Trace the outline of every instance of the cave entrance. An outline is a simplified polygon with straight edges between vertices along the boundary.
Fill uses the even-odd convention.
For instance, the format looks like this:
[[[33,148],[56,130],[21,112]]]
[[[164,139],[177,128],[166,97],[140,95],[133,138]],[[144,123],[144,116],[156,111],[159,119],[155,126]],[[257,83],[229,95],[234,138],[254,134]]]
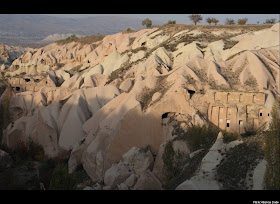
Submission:
[[[20,87],[16,87],[16,91],[19,92],[20,91]]]
[[[162,119],[169,117],[168,116],[168,112],[167,112],[162,115]]]
[[[30,79],[27,78],[23,80],[25,80],[25,82],[30,82]]]
[[[190,93],[190,98],[192,98],[192,97],[196,92],[193,90],[188,90],[189,95]]]

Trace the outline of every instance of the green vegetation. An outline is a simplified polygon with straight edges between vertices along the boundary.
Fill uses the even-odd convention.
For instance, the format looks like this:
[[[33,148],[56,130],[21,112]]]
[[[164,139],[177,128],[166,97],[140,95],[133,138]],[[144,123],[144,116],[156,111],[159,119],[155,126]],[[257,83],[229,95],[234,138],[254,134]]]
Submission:
[[[254,141],[248,142],[250,141],[244,141],[244,143],[240,144],[226,152],[225,158],[223,159],[217,169],[217,180],[223,184],[223,189],[228,190],[245,190],[252,189],[252,186],[247,186],[246,181],[247,175],[251,181],[252,179],[252,173],[253,169],[257,166],[258,162],[264,157],[261,147],[260,143],[253,140]]]
[[[228,132],[224,130],[222,130],[223,138],[223,142],[225,143],[229,143],[236,140],[241,140],[241,136],[236,132]]]
[[[257,88],[258,86],[258,84],[256,78],[254,76],[250,75],[248,79],[246,80],[244,84],[252,88]]]
[[[174,139],[179,140],[185,141],[188,145],[191,152],[202,149],[200,152],[190,159],[181,153],[175,152],[173,148],[172,143],[168,143],[165,147],[163,157],[164,167],[166,175],[166,184],[165,188],[170,190],[174,190],[177,186],[186,180],[191,178],[194,174],[198,168],[200,164],[202,159],[214,143],[217,137],[219,131],[217,127],[212,124],[202,126],[196,125],[192,125],[188,127],[187,131],[182,130],[180,127],[180,123],[177,123],[174,127],[173,135],[179,136]]]
[[[173,20],[169,20],[167,24],[176,24],[176,20],[172,21]]]
[[[16,148],[12,150],[8,148],[3,145],[1,147],[4,151],[8,152],[12,158],[13,162],[12,166],[9,168],[0,170],[0,189],[19,190],[39,190],[39,180],[37,176],[37,172],[36,170],[35,163],[40,162],[38,163],[45,161],[47,158],[42,147],[34,142],[29,142],[26,144],[20,141]]]
[[[148,18],[146,18],[146,19],[142,21],[142,26],[146,26],[146,28],[150,28],[152,25],[152,21]]]
[[[269,190],[280,190],[280,137],[280,129],[279,102],[279,98],[278,96],[271,112],[272,121],[269,125],[269,130],[265,135],[265,158],[267,162],[267,165],[264,180],[264,189]]]
[[[175,152],[174,148],[173,150],[173,145],[171,141],[170,141],[166,144],[162,158],[163,159],[165,176],[166,182],[169,183],[172,179],[180,174],[183,169],[184,165],[187,163],[188,157],[183,153],[179,151],[180,152]]]
[[[67,164],[62,163],[60,164],[59,164],[54,168],[50,182],[49,190],[74,190],[76,186],[76,181],[73,175],[69,174]]]
[[[152,103],[154,103],[160,100],[164,95],[168,89],[168,86],[166,81],[164,80],[169,76],[167,75],[163,76],[159,76],[155,87],[154,89],[144,88],[141,95],[139,97],[139,101],[141,105],[143,111],[144,111],[148,108],[151,103],[152,99],[152,97],[156,92],[160,92],[161,93],[161,97],[155,101]]]
[[[180,127],[180,123],[178,123],[175,127],[174,125],[173,135],[178,135],[178,138],[181,139],[185,140],[188,144],[190,148],[191,152],[193,152],[200,149],[209,149],[214,143],[218,135],[219,131],[219,129],[214,125],[210,123],[208,126],[204,125],[203,126],[197,125],[193,125],[189,126],[186,132],[181,129]]]

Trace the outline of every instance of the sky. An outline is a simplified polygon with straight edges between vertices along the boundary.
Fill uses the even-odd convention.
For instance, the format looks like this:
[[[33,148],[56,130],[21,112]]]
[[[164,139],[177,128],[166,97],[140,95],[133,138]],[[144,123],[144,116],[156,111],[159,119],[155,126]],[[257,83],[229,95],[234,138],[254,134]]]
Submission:
[[[124,16],[143,19],[148,18],[156,20],[160,20],[166,22],[169,20],[176,20],[176,23],[181,24],[187,24],[191,23],[191,22],[187,16],[191,14],[44,14],[42,15],[47,15],[60,17],[73,18],[89,17],[100,16]],[[280,20],[279,14],[200,14],[202,15],[204,20],[200,23],[203,24],[207,24],[205,21],[206,18],[211,17],[217,18],[221,22],[218,24],[224,24],[226,18],[231,18],[237,21],[238,19],[247,17],[248,19],[247,25],[248,24],[257,24],[257,22],[262,23],[267,19],[276,18],[276,21]]]

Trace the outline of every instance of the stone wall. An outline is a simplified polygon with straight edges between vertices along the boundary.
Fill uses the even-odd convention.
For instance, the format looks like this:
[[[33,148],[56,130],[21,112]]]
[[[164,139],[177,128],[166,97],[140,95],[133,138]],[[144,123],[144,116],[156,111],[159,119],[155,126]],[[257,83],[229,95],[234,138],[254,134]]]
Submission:
[[[241,92],[229,92],[211,91],[207,93],[205,98],[209,102],[207,116],[210,121],[214,124],[222,129],[232,132],[244,133],[246,130],[251,131],[255,130],[264,123],[268,121],[270,117],[269,112],[265,108],[264,104],[266,98],[265,93]]]
[[[45,86],[56,87],[56,85],[49,76],[45,78],[39,78],[41,77],[35,78],[27,78],[29,77],[22,78],[15,78],[17,77],[9,78],[7,80],[8,82],[12,87],[15,92],[34,91],[34,92],[38,91],[43,87]]]

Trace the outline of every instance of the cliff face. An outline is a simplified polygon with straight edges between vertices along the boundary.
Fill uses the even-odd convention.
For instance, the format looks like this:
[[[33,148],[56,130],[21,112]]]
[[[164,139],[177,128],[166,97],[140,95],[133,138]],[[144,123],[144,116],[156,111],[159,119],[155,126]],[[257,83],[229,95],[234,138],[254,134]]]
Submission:
[[[270,120],[269,114],[276,95],[279,93],[279,23],[269,28],[259,30],[241,29],[234,32],[229,28],[186,27],[177,25],[146,29],[135,32],[123,32],[97,39],[84,43],[80,40],[61,44],[53,43],[37,50],[28,51],[13,62],[5,72],[5,76],[15,91],[10,100],[9,112],[13,121],[4,132],[3,143],[13,149],[20,141],[27,143],[30,139],[40,144],[49,156],[54,157],[63,151],[71,151],[69,162],[69,171],[74,171],[78,164],[82,164],[91,179],[95,181],[102,180],[106,171],[134,146],[138,148],[149,146],[152,155],[159,155],[161,145],[172,138],[174,120],[187,127],[193,124],[206,124],[210,121],[222,129],[241,133],[246,126],[258,127]]]

